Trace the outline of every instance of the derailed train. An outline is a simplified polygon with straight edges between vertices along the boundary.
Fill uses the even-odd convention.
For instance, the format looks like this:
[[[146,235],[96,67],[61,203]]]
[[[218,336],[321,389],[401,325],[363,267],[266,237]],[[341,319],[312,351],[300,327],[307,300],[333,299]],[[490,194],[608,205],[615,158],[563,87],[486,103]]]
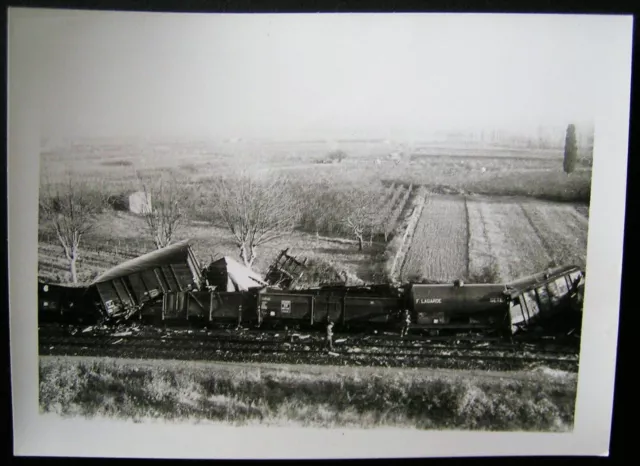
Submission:
[[[201,270],[187,240],[127,262],[106,272],[87,287],[79,289],[40,284],[40,314],[42,320],[59,320],[92,322],[104,318],[108,321],[138,319],[168,325],[193,321],[202,324],[228,323],[262,328],[280,325],[307,327],[324,326],[330,319],[339,328],[379,328],[393,330],[402,325],[404,309],[409,311],[412,331],[436,333],[472,333],[505,337],[524,332],[569,332],[580,328],[585,277],[583,271],[574,266],[559,267],[506,284],[465,284],[460,281],[450,284],[422,284],[355,286],[331,285],[305,289],[284,289],[268,284],[263,278],[225,257]]]

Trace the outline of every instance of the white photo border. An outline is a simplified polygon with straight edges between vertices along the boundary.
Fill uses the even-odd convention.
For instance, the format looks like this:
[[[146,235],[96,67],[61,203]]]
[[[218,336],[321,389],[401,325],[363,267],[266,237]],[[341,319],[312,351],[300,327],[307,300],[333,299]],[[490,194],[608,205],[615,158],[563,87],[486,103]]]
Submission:
[[[581,358],[574,432],[565,434],[527,433],[435,432],[405,430],[323,430],[292,428],[243,428],[180,424],[139,424],[104,421],[62,420],[39,415],[38,405],[37,293],[37,254],[39,162],[38,91],[32,88],[32,76],[38,72],[37,57],[29,55],[29,40],[34,31],[58,26],[48,15],[52,10],[9,9],[8,165],[8,205],[10,318],[14,455],[153,458],[260,458],[372,458],[498,456],[603,456],[608,455],[615,371],[625,208],[628,139],[629,135],[631,61],[633,18],[629,16],[599,16],[596,23],[610,31],[608,62],[603,64],[602,93],[597,113],[587,259],[588,268],[585,297]]]

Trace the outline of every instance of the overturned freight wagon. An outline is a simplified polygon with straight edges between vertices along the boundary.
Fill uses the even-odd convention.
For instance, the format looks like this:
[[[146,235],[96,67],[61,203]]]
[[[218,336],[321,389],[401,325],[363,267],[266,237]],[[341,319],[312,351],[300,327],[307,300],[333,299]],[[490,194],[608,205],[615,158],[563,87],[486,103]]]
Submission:
[[[153,313],[154,304],[159,303],[168,293],[187,292],[200,289],[203,282],[201,268],[187,240],[157,250],[146,254],[118,265],[98,277],[91,285],[97,292],[100,298],[102,310],[107,318],[112,319],[122,318],[126,319],[147,308]]]
[[[513,333],[528,331],[538,328],[552,329],[563,332],[574,332],[579,333],[582,321],[582,309],[585,280],[584,272],[576,266],[565,266],[551,269],[545,272],[520,279],[507,284],[506,293],[510,302],[510,317]]]

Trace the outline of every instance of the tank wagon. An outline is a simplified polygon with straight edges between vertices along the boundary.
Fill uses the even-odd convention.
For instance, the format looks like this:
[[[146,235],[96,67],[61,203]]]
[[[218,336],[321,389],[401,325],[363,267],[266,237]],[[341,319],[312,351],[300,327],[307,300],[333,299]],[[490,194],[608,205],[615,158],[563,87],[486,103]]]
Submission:
[[[453,284],[439,285],[410,285],[415,327],[433,330],[465,329],[478,330],[489,333],[515,334],[526,332],[555,329],[559,331],[580,327],[585,278],[583,272],[577,266],[566,266],[552,269],[504,284],[473,284],[465,285],[459,281]]]
[[[577,267],[561,267],[505,284],[466,284],[460,281],[450,284],[420,284],[355,286],[335,285],[293,290],[275,287],[230,258],[223,258],[204,268],[200,267],[188,243],[182,242],[126,262],[106,272],[86,289],[81,302],[88,315],[101,314],[108,321],[139,319],[162,324],[182,324],[192,321],[205,325],[230,324],[264,328],[281,326],[322,327],[330,320],[340,329],[380,328],[395,331],[403,324],[405,310],[411,315],[411,331],[441,334],[474,333],[508,338],[515,334],[543,329],[564,330],[579,327],[585,274]],[[41,299],[40,314],[53,315],[45,311]]]
[[[437,334],[451,330],[484,331],[488,333],[507,333],[509,328],[508,315],[508,298],[504,295],[505,286],[493,284],[470,284],[466,285],[458,281],[452,284],[434,284],[426,285],[418,284],[410,285],[410,301],[414,315],[415,327],[429,330]]]

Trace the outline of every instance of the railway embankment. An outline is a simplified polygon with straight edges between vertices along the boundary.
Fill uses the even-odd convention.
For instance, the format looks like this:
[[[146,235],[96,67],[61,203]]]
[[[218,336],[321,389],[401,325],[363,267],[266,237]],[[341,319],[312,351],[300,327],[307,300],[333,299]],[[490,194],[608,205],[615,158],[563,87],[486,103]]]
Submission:
[[[234,424],[296,425],[308,427],[409,427],[421,429],[477,429],[495,431],[570,431],[573,425],[577,378],[571,374],[538,370],[519,376],[489,377],[459,373],[406,370],[387,370],[371,372],[370,368],[258,366],[177,361],[144,361],[92,358],[41,357],[39,365],[40,412],[66,416],[75,415],[135,420],[154,419],[219,421]]]
[[[403,214],[403,218],[398,227],[387,249],[389,256],[389,262],[387,268],[387,275],[392,282],[398,282],[400,279],[400,274],[410,243],[412,236],[422,212],[426,199],[426,190],[421,187],[412,187],[409,188],[413,190],[411,196]]]

